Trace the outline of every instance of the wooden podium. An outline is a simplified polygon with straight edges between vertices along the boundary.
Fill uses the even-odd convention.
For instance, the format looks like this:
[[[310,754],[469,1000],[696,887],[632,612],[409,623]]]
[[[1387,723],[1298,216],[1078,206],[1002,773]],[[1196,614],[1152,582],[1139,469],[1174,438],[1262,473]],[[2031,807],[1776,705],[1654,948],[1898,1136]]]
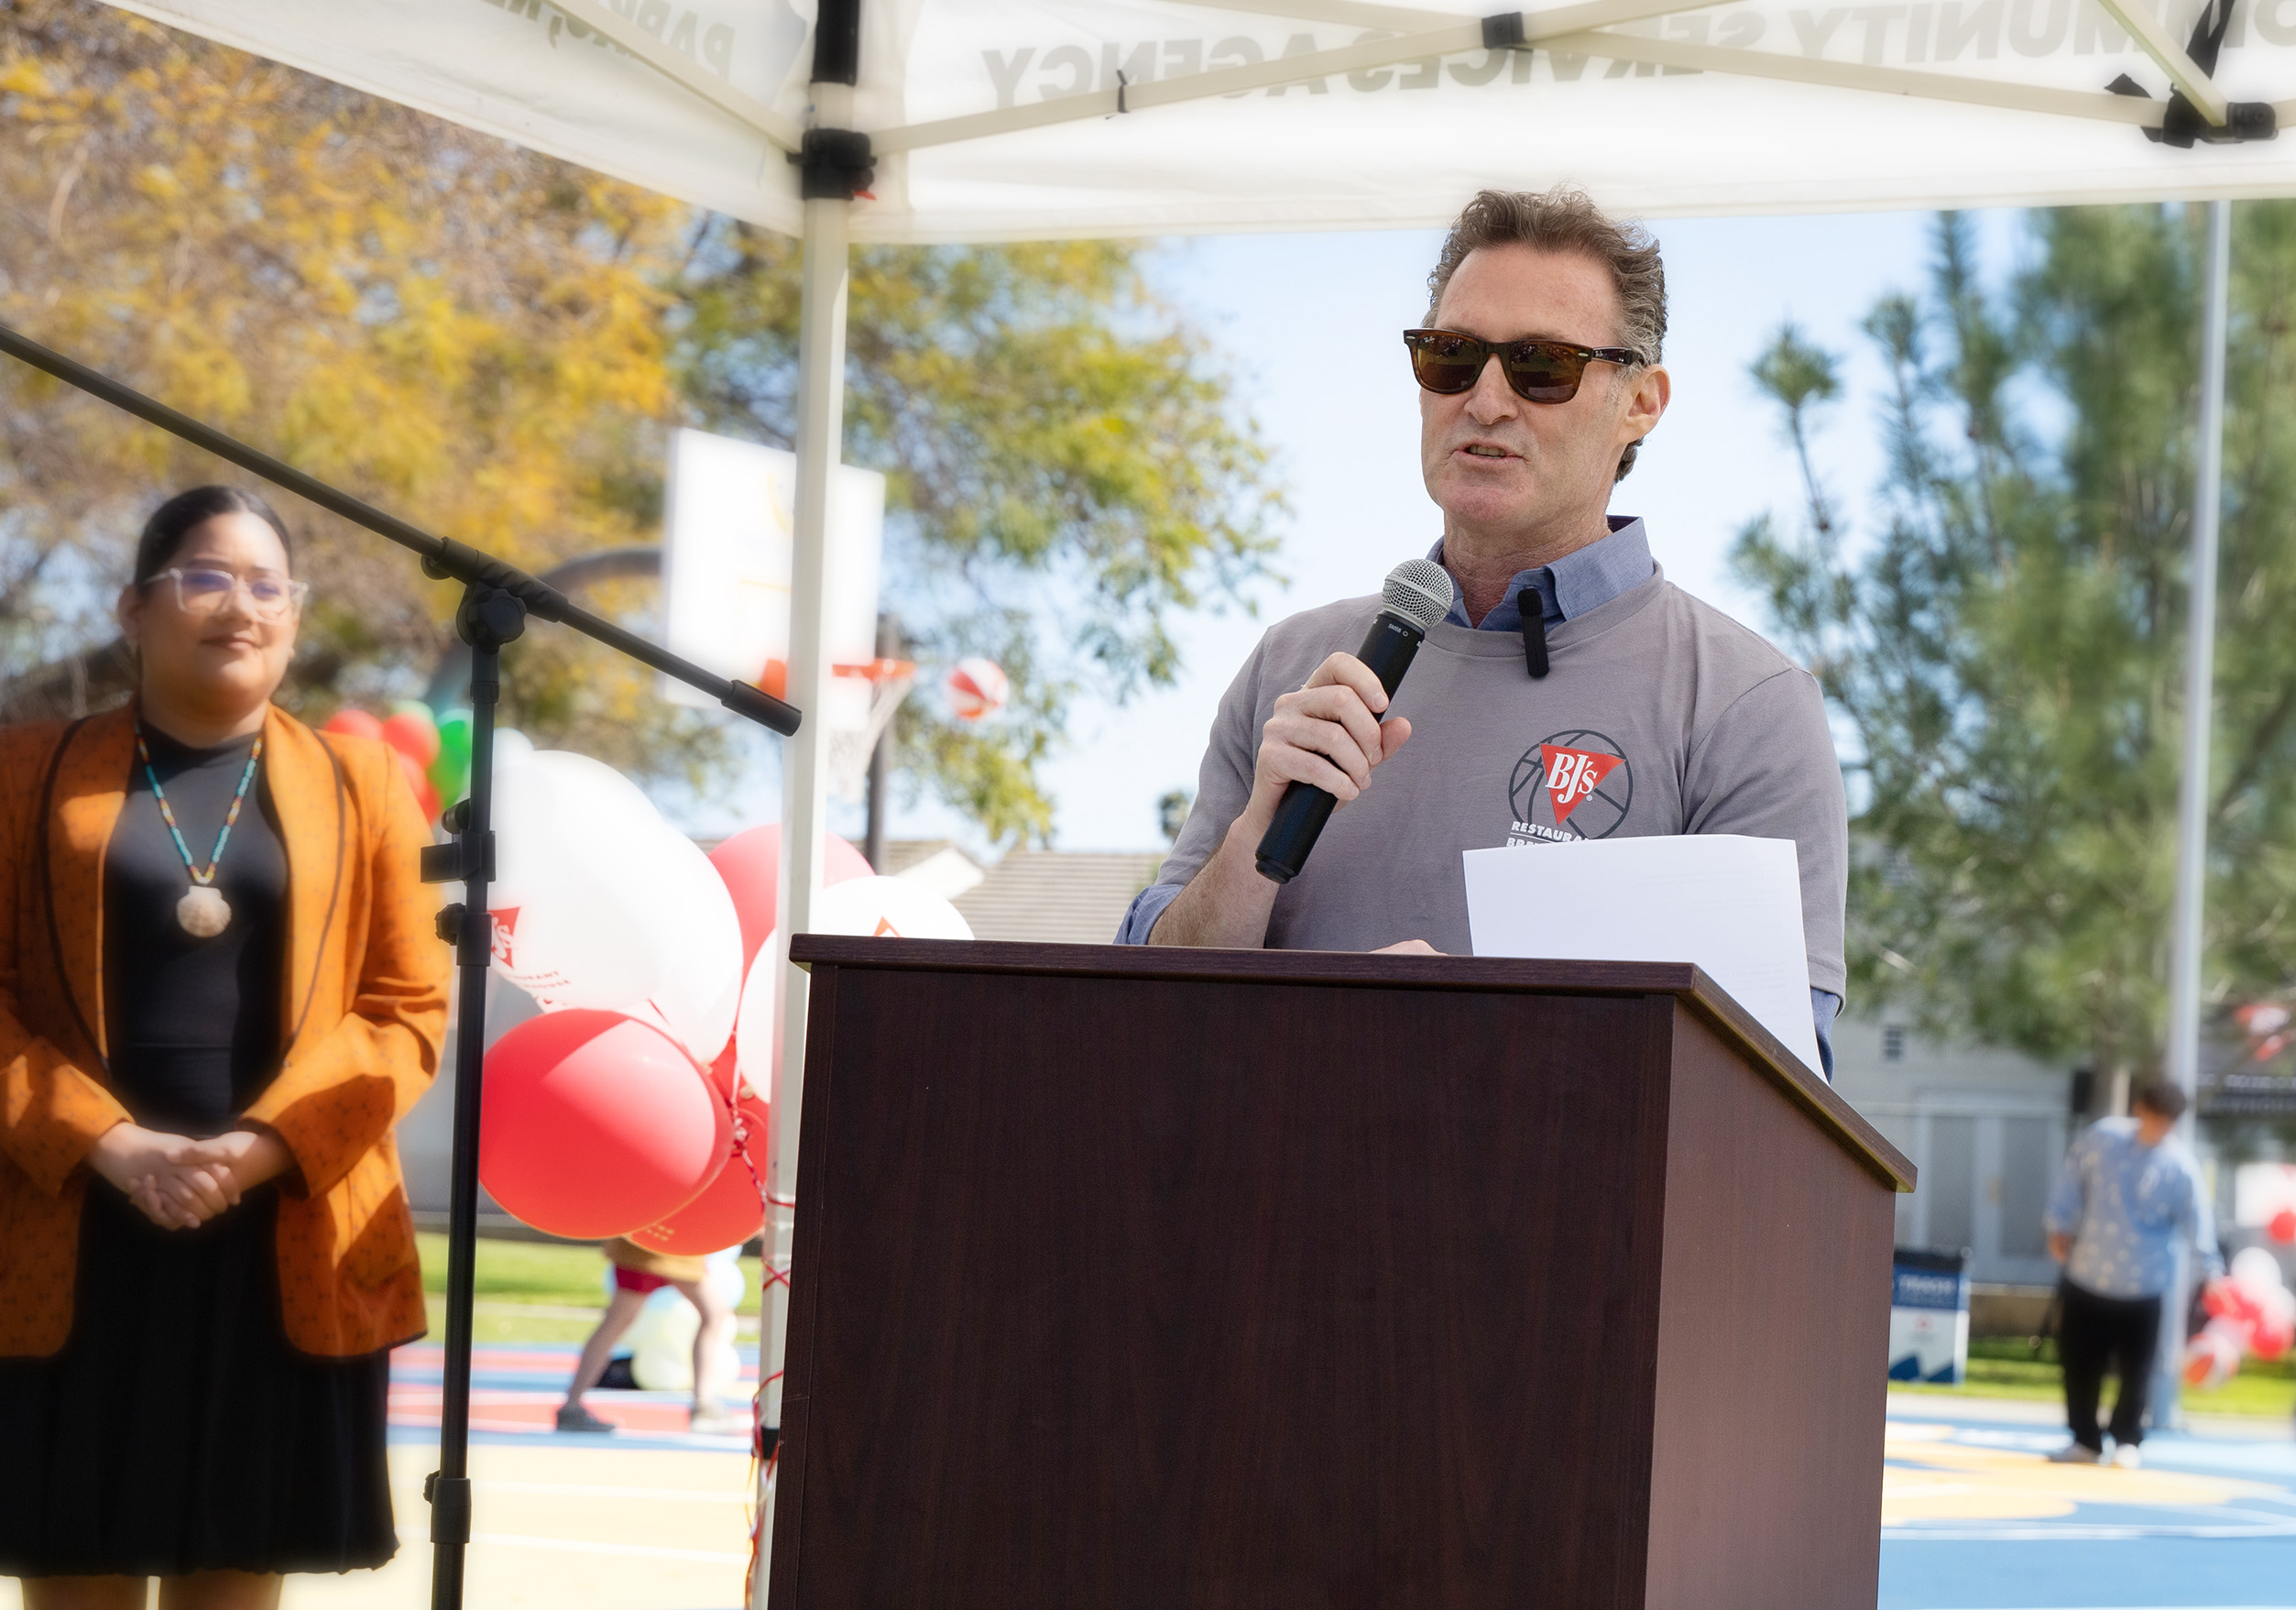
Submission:
[[[771,1583],[772,1610],[1423,1607],[1427,1610],[1872,1610],[1876,1593],[1894,1191],[1912,1188],[1909,1163],[1706,978],[1688,966],[801,937],[793,951],[813,979]]]

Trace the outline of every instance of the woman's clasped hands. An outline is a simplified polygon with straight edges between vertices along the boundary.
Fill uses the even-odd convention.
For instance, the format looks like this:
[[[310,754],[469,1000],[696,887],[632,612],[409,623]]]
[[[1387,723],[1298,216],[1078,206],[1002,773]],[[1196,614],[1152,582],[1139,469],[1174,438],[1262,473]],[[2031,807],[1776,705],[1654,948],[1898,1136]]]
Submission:
[[[88,1157],[93,1170],[119,1189],[154,1223],[165,1229],[194,1229],[240,1203],[246,1192],[290,1169],[293,1156],[282,1142],[268,1132],[238,1130],[202,1141],[121,1122],[98,1139]]]

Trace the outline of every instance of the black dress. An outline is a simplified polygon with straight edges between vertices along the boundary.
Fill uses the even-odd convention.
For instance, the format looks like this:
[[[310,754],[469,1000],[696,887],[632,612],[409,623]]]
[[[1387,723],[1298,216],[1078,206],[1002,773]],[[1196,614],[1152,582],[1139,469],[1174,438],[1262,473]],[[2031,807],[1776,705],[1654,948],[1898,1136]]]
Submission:
[[[396,1550],[386,1459],[387,1353],[326,1360],[295,1352],[283,1332],[274,1248],[277,1189],[268,1184],[195,1232],[159,1230],[101,1177],[90,1179],[82,1212],[73,1327],[65,1348],[49,1360],[0,1361],[0,1575],[179,1574],[202,1570],[333,1572],[383,1564]],[[112,1090],[141,1125],[202,1138],[228,1131],[276,1072],[281,1048],[289,868],[259,770],[225,851],[217,882],[232,911],[224,933],[202,940],[183,931],[174,911],[190,881],[138,761],[104,869],[104,994]],[[193,751],[146,728],[152,761],[192,855],[206,864],[254,739]]]

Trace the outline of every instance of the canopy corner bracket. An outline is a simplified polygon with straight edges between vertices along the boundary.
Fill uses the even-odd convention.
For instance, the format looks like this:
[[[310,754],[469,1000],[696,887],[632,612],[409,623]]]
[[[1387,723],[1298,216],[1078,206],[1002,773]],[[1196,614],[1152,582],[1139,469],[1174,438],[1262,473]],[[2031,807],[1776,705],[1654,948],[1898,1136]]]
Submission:
[[[2173,84],[2160,126],[2144,129],[2148,140],[2187,150],[2197,143],[2222,145],[2274,139],[2278,133],[2278,110],[2271,103],[2226,101],[2212,81],[2231,19],[2234,0],[2209,0],[2197,16],[2187,46],[2181,50],[2149,13],[2126,0],[2100,0],[2101,5],[2134,37],[2141,49],[2167,71]],[[2149,93],[2125,72],[2105,87],[2113,94],[2149,99]]]
[[[788,161],[800,169],[801,200],[875,200],[869,192],[875,177],[875,157],[870,135],[852,129],[816,126],[804,130],[798,149],[788,154]]]
[[[2160,126],[2142,128],[2148,140],[2179,148],[2191,148],[2194,144],[2221,145],[2269,140],[2278,137],[2279,109],[2274,104],[2259,102],[2226,102],[2225,124],[2211,126],[2180,90],[2172,92]],[[2150,100],[2149,93],[2125,72],[2105,86],[2110,94]]]
[[[1492,50],[1528,51],[1533,48],[1527,38],[1524,16],[1517,10],[1487,16],[1481,19],[1483,48]]]

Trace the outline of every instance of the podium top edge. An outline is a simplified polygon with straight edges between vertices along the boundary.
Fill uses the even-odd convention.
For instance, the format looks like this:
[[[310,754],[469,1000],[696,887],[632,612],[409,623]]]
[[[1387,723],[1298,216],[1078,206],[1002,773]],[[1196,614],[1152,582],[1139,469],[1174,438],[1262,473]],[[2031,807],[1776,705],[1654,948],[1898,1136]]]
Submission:
[[[819,963],[883,969],[1053,974],[1153,980],[1372,984],[1386,986],[1550,992],[1645,993],[1689,991],[1701,976],[1691,964],[1561,960],[1285,949],[1246,949],[891,938],[800,933],[792,943],[791,959],[801,967]]]
[[[1759,1072],[1897,1192],[1914,1189],[1915,1166],[1822,1078],[1755,1020],[1729,993],[1692,964],[1545,959],[1298,950],[1240,949],[916,939],[799,933],[792,941],[790,959],[803,968],[823,965],[875,970],[1054,975],[1151,980],[1321,984],[1541,994],[1671,995],[1743,1051]]]

